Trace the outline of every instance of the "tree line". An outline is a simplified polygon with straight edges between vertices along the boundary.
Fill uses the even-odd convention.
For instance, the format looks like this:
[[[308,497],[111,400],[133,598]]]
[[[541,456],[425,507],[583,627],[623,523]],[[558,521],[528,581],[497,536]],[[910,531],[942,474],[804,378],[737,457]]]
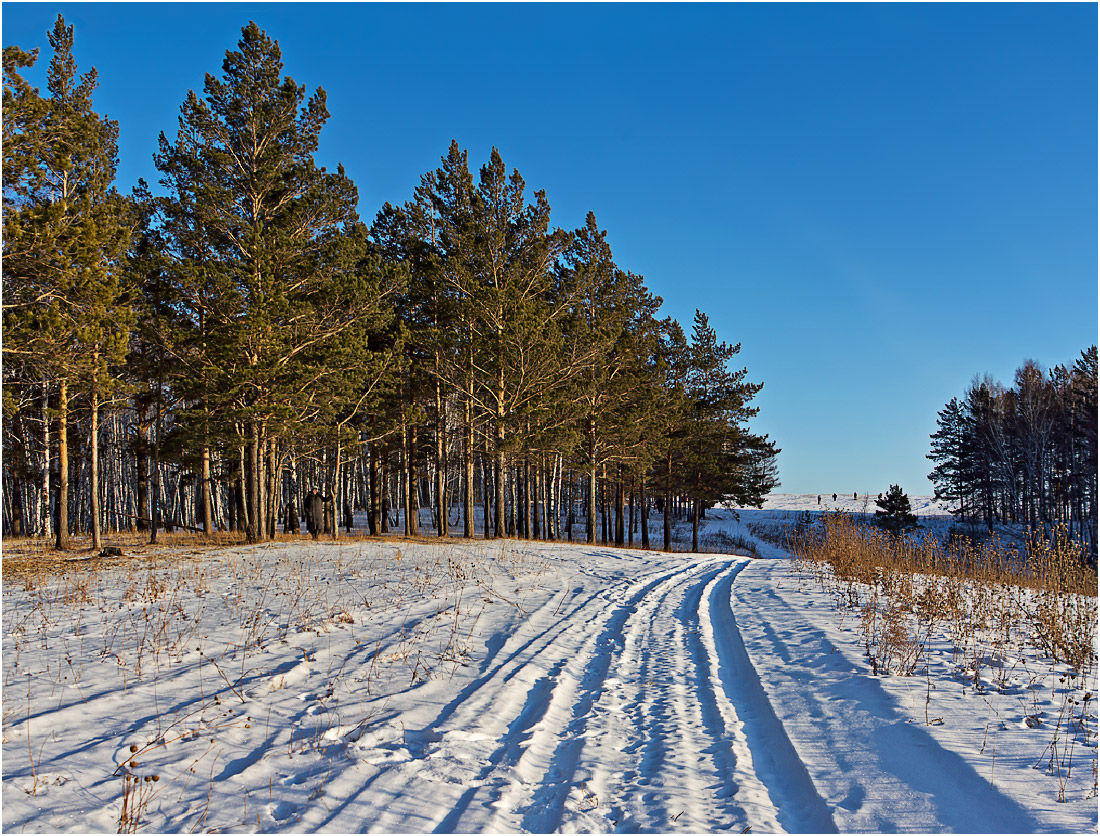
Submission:
[[[1071,534],[1087,543],[1095,556],[1097,527],[1097,349],[1095,345],[1081,352],[1072,366],[1060,365],[1045,373],[1034,361],[1026,361],[1015,373],[1013,386],[1007,388],[986,376],[975,380],[961,399],[953,398],[939,414],[929,457],[936,464],[929,478],[934,482],[936,498],[948,502],[960,518],[981,523],[990,531],[995,523],[1018,523],[1037,529],[1065,523]]]
[[[463,536],[577,538],[649,545],[648,510],[663,512],[663,544],[670,548],[672,515],[691,518],[694,549],[704,507],[723,498],[756,505],[777,482],[775,444],[748,428],[760,386],[729,366],[741,347],[721,341],[704,313],[697,311],[690,333],[666,316],[640,276],[618,267],[593,213],[573,232],[553,227],[546,192],[529,188],[495,149],[476,173],[456,141],[404,202],[384,205],[369,225],[359,218],[357,190],[341,166],[330,172],[313,159],[328,113],[325,96],[283,76],[279,45],[252,22],[200,93],[187,93],[174,137],[162,133],[154,157],[160,188],[141,182],[126,196],[116,186],[118,124],[94,111],[95,70],[79,76],[72,53],[73,29],[59,16],[49,36],[52,52],[44,95],[23,78],[38,53],[4,48],[3,133],[4,524],[6,533],[51,536],[65,549],[72,530],[88,530],[97,549],[105,529],[135,528],[155,533],[169,525],[238,530],[257,543],[296,523],[306,490],[319,486],[331,500],[333,521],[364,509],[369,533],[420,533],[422,507],[440,537],[461,523]]]

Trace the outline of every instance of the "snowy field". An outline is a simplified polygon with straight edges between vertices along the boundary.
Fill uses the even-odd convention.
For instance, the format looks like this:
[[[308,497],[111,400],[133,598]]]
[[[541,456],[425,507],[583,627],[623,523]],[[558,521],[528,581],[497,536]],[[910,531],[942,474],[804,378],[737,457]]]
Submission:
[[[819,512],[840,511],[847,513],[869,514],[873,515],[877,507],[876,502],[878,494],[841,493],[812,494],[772,493],[765,497],[761,510],[768,511],[798,512],[805,511]],[[913,495],[909,497],[913,513],[919,517],[950,517],[950,510],[931,496]],[[746,509],[750,512],[756,509]]]
[[[896,832],[1097,832],[1096,739],[1095,668],[1084,685],[1030,647],[1018,646],[990,680],[958,669],[945,642],[931,642],[927,666],[911,676],[872,676],[854,621],[787,559],[661,553],[538,543],[302,542],[203,551],[164,549],[156,562],[125,558],[104,566],[71,561],[63,573],[5,571],[3,595],[3,829],[15,831],[645,832]],[[750,537],[746,523],[721,510],[708,513],[707,536]],[[776,547],[755,543],[761,554],[778,554]]]
[[[838,494],[836,500],[832,499],[833,494],[808,494],[774,493],[766,497],[761,509],[732,506],[728,509],[718,508],[717,518],[710,509],[706,514],[713,519],[730,519],[730,515],[722,510],[735,510],[743,523],[755,521],[783,522],[794,521],[801,512],[824,513],[835,511],[874,517],[876,494]],[[955,521],[949,510],[931,496],[909,496],[913,513],[920,518],[923,526],[945,530]],[[672,539],[678,551],[686,548],[685,543],[690,544],[690,520],[674,520],[674,534]],[[654,510],[649,519],[649,533],[653,547],[659,549],[663,544],[662,516]],[[341,534],[368,535],[367,511],[357,511],[353,517],[354,524],[350,531],[341,527]],[[461,509],[455,506],[449,516],[448,529],[452,536],[461,536],[463,531]],[[434,523],[429,509],[421,509],[419,523],[421,536],[433,536]],[[392,532],[403,532],[403,512],[395,509],[391,514],[388,529]],[[574,537],[581,541],[585,536],[582,509],[578,509],[577,520],[574,529]],[[481,508],[476,508],[474,518],[475,531],[480,535],[485,530]],[[640,522],[636,522],[634,542],[640,544]],[[728,531],[728,526],[710,526],[711,531]],[[703,519],[703,529],[708,528],[708,521]]]

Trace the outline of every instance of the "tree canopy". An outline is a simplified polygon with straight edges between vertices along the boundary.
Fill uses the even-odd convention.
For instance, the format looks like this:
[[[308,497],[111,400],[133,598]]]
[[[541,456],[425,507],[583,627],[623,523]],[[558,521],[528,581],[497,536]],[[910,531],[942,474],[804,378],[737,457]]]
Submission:
[[[114,187],[118,125],[92,110],[95,70],[78,77],[72,57],[73,30],[60,17],[52,33],[48,95],[41,95],[23,79],[37,55],[10,46],[4,53],[4,270],[5,450],[21,449],[24,463],[4,475],[36,513],[18,512],[27,531],[55,525],[61,546],[72,524],[97,526],[190,524],[210,534],[217,527],[240,529],[251,542],[270,538],[297,513],[309,486],[328,496],[332,520],[366,507],[374,534],[400,523],[414,535],[425,504],[437,534],[449,533],[452,508],[470,537],[479,513],[487,536],[571,537],[576,522],[590,539],[629,540],[652,505],[692,516],[695,530],[707,504],[728,500],[757,505],[776,482],[775,445],[749,430],[759,385],[729,366],[741,347],[724,343],[701,311],[688,340],[638,274],[619,267],[593,211],[576,231],[555,227],[546,190],[530,187],[495,147],[476,172],[457,140],[404,200],[384,204],[369,225],[359,219],[357,190],[341,165],[329,171],[314,160],[329,116],[325,93],[284,76],[280,44],[251,22],[219,68],[183,98],[175,135],[162,134],[153,156],[160,178],[124,197]],[[78,448],[80,461],[108,457],[107,484],[80,479],[76,497],[66,493],[70,412],[86,431]]]

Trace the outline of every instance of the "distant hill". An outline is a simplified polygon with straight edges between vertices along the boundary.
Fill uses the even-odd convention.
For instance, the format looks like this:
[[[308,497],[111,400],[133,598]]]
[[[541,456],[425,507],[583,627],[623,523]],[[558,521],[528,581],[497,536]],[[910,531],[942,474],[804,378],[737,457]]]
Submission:
[[[763,510],[788,511],[826,511],[839,510],[851,513],[873,513],[877,507],[875,503],[877,495],[858,494],[854,499],[852,493],[837,494],[837,499],[833,501],[833,492],[820,494],[820,504],[816,494],[773,493],[766,497],[763,504]],[[950,511],[931,496],[909,495],[914,514],[918,516],[950,516]]]

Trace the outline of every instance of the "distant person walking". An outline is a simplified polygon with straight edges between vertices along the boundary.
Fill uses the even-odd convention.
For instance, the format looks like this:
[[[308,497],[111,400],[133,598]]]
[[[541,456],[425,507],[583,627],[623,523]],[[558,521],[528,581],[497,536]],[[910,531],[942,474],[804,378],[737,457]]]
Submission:
[[[314,540],[318,540],[324,520],[324,504],[321,496],[314,486],[305,500],[305,511],[308,530]]]
[[[332,496],[326,493],[323,498],[324,518],[323,532],[327,535],[335,535],[336,518],[334,501]]]

